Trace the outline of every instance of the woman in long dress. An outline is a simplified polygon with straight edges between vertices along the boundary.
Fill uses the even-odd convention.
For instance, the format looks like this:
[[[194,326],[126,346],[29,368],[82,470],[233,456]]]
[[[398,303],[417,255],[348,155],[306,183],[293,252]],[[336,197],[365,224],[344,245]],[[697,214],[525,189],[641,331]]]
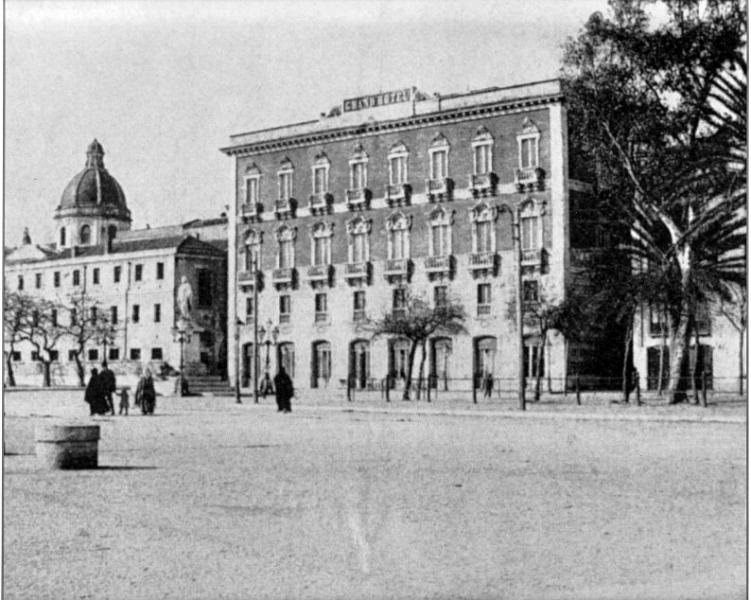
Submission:
[[[153,378],[150,370],[146,369],[143,376],[140,378],[136,392],[136,404],[140,406],[141,410],[144,415],[149,415],[154,413],[156,394],[155,392]]]
[[[91,371],[91,377],[87,385],[85,392],[85,401],[89,404],[90,410],[90,415],[105,415],[108,409],[105,393],[100,376],[97,369],[93,368]]]

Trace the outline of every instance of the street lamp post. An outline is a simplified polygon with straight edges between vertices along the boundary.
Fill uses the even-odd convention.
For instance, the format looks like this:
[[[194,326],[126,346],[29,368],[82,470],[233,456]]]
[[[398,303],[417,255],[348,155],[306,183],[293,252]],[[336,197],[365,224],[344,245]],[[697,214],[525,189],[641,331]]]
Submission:
[[[177,320],[176,326],[172,328],[173,339],[180,344],[180,362],[178,382],[178,394],[181,398],[186,395],[188,386],[187,381],[184,375],[184,344],[190,342],[191,338],[192,328],[191,323],[182,317]]]

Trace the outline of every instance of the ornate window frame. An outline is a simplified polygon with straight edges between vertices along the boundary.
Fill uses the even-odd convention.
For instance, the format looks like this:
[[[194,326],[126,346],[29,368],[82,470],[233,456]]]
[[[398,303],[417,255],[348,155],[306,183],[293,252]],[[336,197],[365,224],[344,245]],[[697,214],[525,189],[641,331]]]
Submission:
[[[262,174],[260,169],[254,162],[246,167],[243,177],[243,204],[252,206],[253,207],[260,202],[260,182]],[[255,181],[255,198],[251,198],[249,194],[251,189],[249,184],[251,181]]]
[[[289,158],[285,157],[281,162],[277,172],[278,198],[281,201],[286,201],[294,197],[294,166],[292,162]],[[287,195],[283,195],[283,188],[282,183],[284,176],[289,176],[289,189]]]
[[[349,190],[365,190],[368,186],[368,166],[369,156],[362,146],[363,145],[358,144],[349,160]],[[355,165],[362,165],[363,172],[362,177],[362,182],[356,182],[355,179]]]
[[[277,268],[283,268],[281,264],[282,252],[282,243],[291,243],[291,264],[285,266],[284,268],[294,268],[296,267],[296,250],[295,246],[297,233],[297,228],[285,224],[278,227],[275,231],[275,235],[277,242],[277,249],[276,264]]]
[[[245,234],[243,240],[245,267],[245,271],[253,272],[253,267],[252,263],[249,263],[250,258],[254,253],[257,258],[259,269],[262,261],[262,246],[263,232],[255,229],[250,229]]]
[[[401,211],[396,211],[389,216],[385,222],[385,226],[388,233],[387,238],[387,251],[389,260],[394,260],[394,247],[393,232],[398,231],[405,231],[405,237],[406,253],[400,258],[407,259],[411,259],[411,237],[412,215],[406,215]]]
[[[534,122],[526,116],[522,125],[522,129],[517,133],[518,153],[518,169],[534,169],[540,166],[539,154],[541,133],[540,130]],[[527,166],[523,166],[523,141],[534,140],[534,163]]]
[[[493,156],[494,138],[490,132],[485,126],[481,126],[477,130],[471,142],[472,151],[473,171],[474,175],[494,173]],[[488,169],[482,172],[478,171],[477,156],[477,149],[481,147],[488,147]]]
[[[497,251],[496,228],[494,224],[498,216],[498,211],[496,207],[488,205],[486,202],[477,202],[469,212],[469,217],[471,225],[471,233],[472,253],[479,253],[478,246],[478,242],[477,227],[478,223],[490,222],[490,248],[489,252],[495,253]]]
[[[395,144],[390,148],[387,156],[388,164],[389,184],[393,186],[402,185],[409,182],[409,169],[408,165],[409,159],[409,152],[405,144],[400,141]],[[404,167],[401,181],[394,181],[393,161],[396,159],[404,159]]]
[[[354,263],[354,235],[363,235],[365,240],[364,251],[364,259],[362,262],[370,262],[370,235],[372,227],[372,219],[367,219],[361,216],[358,216],[347,221],[348,260],[349,263]]]
[[[449,177],[450,169],[450,145],[447,139],[442,133],[438,133],[433,139],[428,150],[429,160],[429,176],[431,180],[437,180],[447,178]],[[440,177],[435,173],[434,166],[434,154],[444,152],[446,153],[445,167],[445,171]]]
[[[519,205],[520,243],[522,250],[533,251],[541,250],[544,246],[543,232],[544,232],[543,220],[542,218],[545,214],[546,205],[544,200],[528,198]],[[524,247],[524,230],[522,223],[525,218],[535,218],[537,222],[536,224],[537,234],[537,242],[536,247]]]
[[[329,192],[329,175],[331,162],[325,152],[321,152],[315,156],[314,161],[311,167],[311,187],[314,195],[321,194],[325,194]],[[324,173],[323,180],[323,189],[319,190],[316,190],[316,172],[322,169]]]
[[[311,245],[310,262],[310,266],[319,266],[315,261],[315,245],[317,239],[323,239],[328,241],[325,245],[325,255],[323,263],[320,266],[332,265],[332,240],[334,232],[334,224],[330,222],[317,221],[310,228],[310,241]]]
[[[449,256],[453,254],[453,233],[454,211],[446,210],[442,206],[437,206],[428,214],[428,234],[429,256],[439,256],[434,254],[434,231],[436,226],[447,226],[446,251],[442,256]]]

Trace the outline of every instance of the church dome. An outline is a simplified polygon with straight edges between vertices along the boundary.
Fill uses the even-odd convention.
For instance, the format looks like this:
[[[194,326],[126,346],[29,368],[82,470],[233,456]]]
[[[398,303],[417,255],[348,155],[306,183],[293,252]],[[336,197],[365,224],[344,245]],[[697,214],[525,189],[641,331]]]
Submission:
[[[76,175],[72,179],[64,189],[58,211],[68,213],[78,210],[82,210],[88,213],[98,212],[130,220],[130,212],[127,207],[124,193],[119,183],[105,168],[103,159],[104,151],[100,143],[94,138],[87,150],[87,159],[84,169]]]

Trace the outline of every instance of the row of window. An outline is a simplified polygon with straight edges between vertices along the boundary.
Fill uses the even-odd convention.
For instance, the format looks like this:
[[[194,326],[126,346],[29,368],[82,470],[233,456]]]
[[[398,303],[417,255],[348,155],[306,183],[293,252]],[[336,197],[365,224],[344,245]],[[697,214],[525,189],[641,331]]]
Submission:
[[[471,143],[473,176],[486,176],[494,172],[494,136],[484,127],[479,127]],[[540,131],[532,121],[526,119],[523,128],[517,136],[518,148],[518,169],[523,172],[533,170],[539,166],[539,147]],[[450,177],[449,158],[451,147],[446,137],[440,133],[432,141],[428,149],[428,167],[430,180],[438,182]],[[403,142],[397,142],[388,150],[387,165],[389,176],[389,186],[402,186],[409,182],[409,163],[410,151]],[[358,144],[354,149],[349,159],[349,191],[358,191],[368,189],[368,168],[370,160],[362,145]],[[326,153],[322,152],[315,156],[311,171],[312,192],[316,197],[329,193],[329,174],[331,163]],[[291,160],[284,158],[276,172],[279,202],[284,202],[294,197],[294,180],[295,168]],[[260,187],[262,171],[255,163],[246,168],[244,176],[244,200],[247,205],[255,205],[261,202]]]
[[[78,244],[84,246],[92,244],[92,227],[88,224],[83,224],[78,231]],[[67,238],[66,227],[61,227],[59,231],[59,245],[62,247],[66,246]],[[110,240],[115,238],[117,234],[117,227],[114,225],[109,225],[106,230],[107,235]],[[102,234],[104,235],[106,229],[102,228]]]
[[[143,280],[144,265],[140,264],[135,264],[133,272],[133,281],[138,282]],[[101,283],[101,270],[98,266],[91,269],[91,284],[98,285]],[[72,285],[77,286],[82,285],[82,276],[81,269],[74,269],[72,272]],[[122,266],[114,266],[112,273],[112,282],[119,283],[122,277]],[[160,280],[164,279],[164,262],[156,262],[155,279]],[[35,289],[41,289],[43,285],[43,273],[37,273],[34,275]],[[58,288],[61,284],[61,271],[53,271],[53,287]],[[17,289],[20,291],[24,290],[24,276],[19,274],[18,277]]]
[[[85,354],[87,362],[95,362],[100,360],[100,352],[98,348],[88,348]],[[112,361],[120,360],[120,349],[116,347],[109,347],[107,353],[107,360]],[[151,360],[163,360],[163,350],[159,347],[153,347],[150,353]],[[142,353],[140,348],[131,348],[129,351],[129,360],[141,360]],[[12,361],[19,362],[22,360],[22,353],[19,351],[14,351],[11,355]],[[56,349],[49,352],[51,361],[56,363],[59,359],[59,353]],[[40,360],[38,351],[31,351],[30,356],[30,361],[35,362]],[[68,361],[75,362],[76,350],[69,350],[68,355]]]
[[[481,283],[477,285],[476,303],[477,316],[489,315],[491,311],[491,283]],[[323,292],[314,294],[314,306],[315,322],[323,322],[328,320],[328,293]],[[352,297],[353,320],[358,321],[366,318],[366,292],[362,290],[355,290]],[[279,299],[279,323],[287,323],[291,322],[292,303],[290,294],[280,294]],[[537,302],[539,298],[539,285],[537,280],[524,280],[523,285],[523,302]],[[392,310],[396,314],[405,310],[406,306],[406,288],[398,287],[392,290]],[[443,285],[433,287],[433,301],[435,306],[445,305],[448,301],[448,287]],[[246,318],[252,318],[254,311],[253,297],[246,297]]]
[[[495,222],[498,216],[498,209],[481,202],[470,211],[471,229],[471,249],[474,254],[496,252],[497,245]],[[453,213],[439,206],[430,213],[430,224],[428,228],[428,249],[431,257],[445,257],[453,254]],[[387,238],[387,260],[411,258],[411,217],[398,210],[386,220]],[[347,223],[348,263],[370,262],[370,237],[372,221],[359,215]],[[521,206],[520,217],[521,246],[524,253],[535,252],[541,247],[542,235],[542,220],[539,215],[540,210],[532,200]],[[316,222],[310,228],[311,266],[328,265],[332,263],[333,224],[328,222]],[[295,246],[297,234],[296,228],[284,224],[275,230],[277,245],[277,268],[291,268],[295,266]],[[245,271],[253,271],[256,260],[261,264],[262,234],[258,229],[251,229],[244,238]]]

